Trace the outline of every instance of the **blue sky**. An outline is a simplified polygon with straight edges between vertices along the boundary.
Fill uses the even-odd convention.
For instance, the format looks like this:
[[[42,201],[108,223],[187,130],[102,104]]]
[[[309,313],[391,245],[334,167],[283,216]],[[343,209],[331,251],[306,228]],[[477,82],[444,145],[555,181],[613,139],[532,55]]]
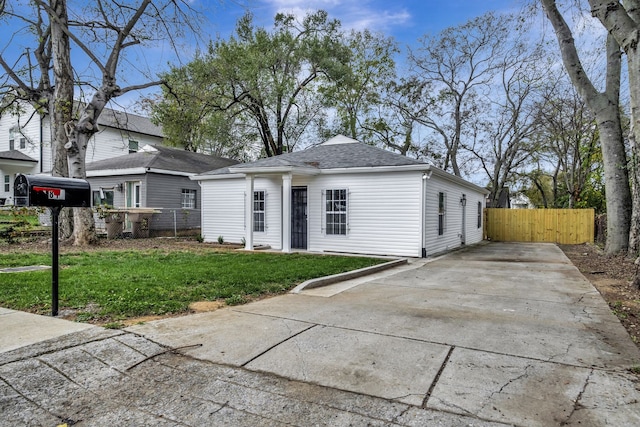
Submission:
[[[418,38],[426,34],[436,34],[445,28],[462,24],[489,11],[503,12],[518,11],[526,0],[448,0],[442,1],[426,0],[264,0],[191,0],[191,7],[204,12],[208,20],[202,26],[203,32],[200,36],[200,44],[217,37],[228,38],[233,32],[237,21],[248,10],[254,14],[254,22],[257,26],[271,28],[276,13],[281,12],[293,13],[303,17],[308,11],[322,9],[329,13],[329,17],[340,20],[343,30],[355,29],[360,30],[365,28],[394,38],[404,53],[407,46],[416,45]],[[168,63],[186,63],[192,58],[197,46],[184,46],[179,61],[174,51],[166,46],[158,46],[154,48],[140,48],[130,59],[132,66],[141,73],[148,76],[167,68]],[[117,99],[114,108],[125,108],[140,97],[140,92],[131,92]],[[135,72],[120,77],[123,85],[139,83],[140,75]],[[144,91],[145,95],[159,90],[155,88]]]
[[[253,12],[256,24],[267,27],[272,24],[274,15],[278,12],[291,12],[298,15],[304,15],[306,11],[321,9],[326,10],[330,17],[340,20],[344,29],[366,29],[392,36],[403,46],[414,44],[421,35],[434,34],[447,27],[462,24],[471,19],[490,11],[507,12],[520,10],[524,0],[447,0],[443,1],[429,0],[257,0],[225,0],[220,2],[194,1],[193,6],[206,8],[211,25],[211,35],[220,34],[223,38],[231,34],[236,21],[247,9]]]
[[[404,52],[409,45],[416,45],[418,38],[426,34],[435,34],[447,27],[459,25],[489,11],[503,12],[518,11],[526,0],[448,0],[442,1],[426,0],[236,0],[188,0],[194,9],[204,11],[209,21],[202,26],[203,32],[200,36],[200,41],[205,42],[218,36],[225,38],[232,34],[237,20],[248,10],[253,13],[255,25],[270,28],[276,12],[285,12],[303,16],[310,10],[325,9],[330,17],[341,21],[343,29],[366,29],[394,37]],[[197,47],[191,44],[182,46],[180,60],[169,46],[134,47],[122,65],[131,69],[119,78],[121,85],[137,84],[154,79],[153,75],[168,68],[168,64],[187,63],[191,58]],[[22,39],[19,35],[0,42],[0,50],[8,63],[13,63],[26,47],[34,48],[32,39]],[[99,73],[87,64],[86,58],[77,57],[73,61],[76,73],[86,77],[91,75],[99,79]],[[132,103],[141,95],[132,91],[115,102],[123,107]],[[9,28],[4,29],[15,32],[17,22],[8,22]],[[22,30],[18,34],[23,36],[28,34],[21,23]],[[83,2],[70,1],[70,8]],[[77,48],[72,48],[72,55],[81,53]],[[145,92],[156,92],[157,88]],[[23,0],[15,4],[27,3]]]

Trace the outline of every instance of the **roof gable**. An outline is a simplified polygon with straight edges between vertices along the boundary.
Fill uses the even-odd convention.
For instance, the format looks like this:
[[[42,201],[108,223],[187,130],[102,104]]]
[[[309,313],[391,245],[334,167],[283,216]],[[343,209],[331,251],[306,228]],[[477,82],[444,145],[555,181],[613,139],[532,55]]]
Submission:
[[[288,153],[243,164],[235,165],[232,169],[239,172],[243,169],[270,168],[276,168],[285,166],[324,169],[340,169],[370,167],[419,165],[426,165],[426,163],[395,153],[362,143],[353,139],[339,135],[323,143],[300,151]]]

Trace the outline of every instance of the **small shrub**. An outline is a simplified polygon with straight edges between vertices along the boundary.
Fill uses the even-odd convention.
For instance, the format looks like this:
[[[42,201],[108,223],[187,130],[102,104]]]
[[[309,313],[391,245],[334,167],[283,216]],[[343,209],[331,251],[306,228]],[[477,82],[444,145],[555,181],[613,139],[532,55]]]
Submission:
[[[218,235],[217,241],[219,244],[223,244],[224,242],[224,238],[221,234],[219,237]]]
[[[198,235],[196,238],[197,242],[202,243],[204,242],[205,237],[202,235]]]

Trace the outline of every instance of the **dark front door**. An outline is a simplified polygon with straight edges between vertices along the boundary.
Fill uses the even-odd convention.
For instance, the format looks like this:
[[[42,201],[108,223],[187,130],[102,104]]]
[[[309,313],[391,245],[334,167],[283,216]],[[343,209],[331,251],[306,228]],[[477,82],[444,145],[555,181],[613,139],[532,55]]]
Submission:
[[[295,249],[307,249],[307,187],[296,187],[292,189],[292,196],[291,201],[292,205],[291,210],[291,247]]]

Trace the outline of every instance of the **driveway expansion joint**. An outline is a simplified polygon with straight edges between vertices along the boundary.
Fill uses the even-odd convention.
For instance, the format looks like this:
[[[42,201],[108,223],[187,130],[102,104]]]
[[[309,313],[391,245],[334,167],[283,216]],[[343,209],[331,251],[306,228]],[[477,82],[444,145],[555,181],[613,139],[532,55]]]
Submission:
[[[269,347],[263,351],[242,364],[239,366],[244,367],[270,351],[280,345],[298,336],[303,333],[308,331],[318,326],[317,324],[313,324],[308,327],[280,341]]]
[[[142,364],[143,363],[153,359],[158,356],[168,353],[180,354],[179,351],[184,349],[197,348],[203,346],[199,342],[198,344],[188,345],[177,347],[169,348],[161,352],[148,356],[134,364],[126,368],[125,372],[130,370]]]

